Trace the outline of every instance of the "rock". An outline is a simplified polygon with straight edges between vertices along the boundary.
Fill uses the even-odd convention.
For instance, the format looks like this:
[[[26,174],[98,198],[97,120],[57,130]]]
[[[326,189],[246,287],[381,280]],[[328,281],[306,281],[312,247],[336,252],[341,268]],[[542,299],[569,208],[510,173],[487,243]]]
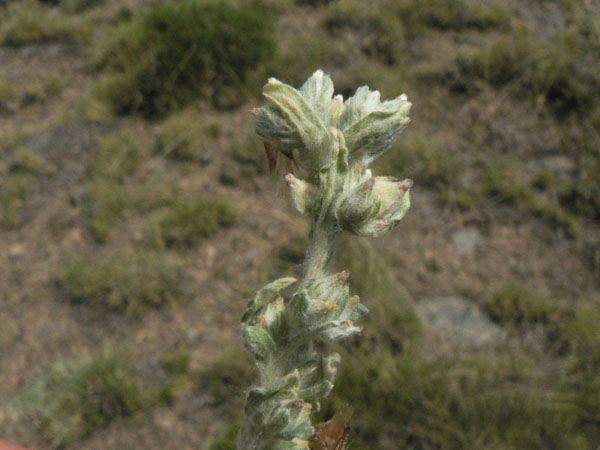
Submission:
[[[477,305],[470,301],[454,297],[438,297],[421,300],[417,305],[417,311],[431,338],[436,347],[443,351],[449,348],[457,350],[475,350],[490,346],[499,342],[504,338],[504,330],[490,320],[480,309]]]
[[[452,235],[452,239],[455,249],[457,255],[463,255],[472,253],[474,251],[481,240],[481,235],[478,230],[474,227],[467,227],[457,231]]]

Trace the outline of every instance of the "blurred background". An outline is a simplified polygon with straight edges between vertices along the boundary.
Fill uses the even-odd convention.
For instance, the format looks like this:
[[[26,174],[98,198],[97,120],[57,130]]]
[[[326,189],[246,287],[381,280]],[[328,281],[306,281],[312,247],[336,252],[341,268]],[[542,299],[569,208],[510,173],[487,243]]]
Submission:
[[[332,76],[337,91],[346,97],[366,83],[389,98],[405,93],[413,104],[411,124],[373,172],[415,179],[411,209],[396,231],[378,241],[343,237],[335,266],[350,269],[351,287],[371,310],[362,336],[339,347],[343,362],[335,389],[316,420],[326,420],[345,405],[352,405],[350,449],[596,449],[600,440],[600,4],[594,0],[271,0],[256,1],[159,0],[4,0],[0,2],[0,436],[34,449],[232,449],[246,390],[256,375],[239,337],[239,320],[249,297],[268,280],[301,272],[308,225],[293,210],[280,174],[269,174],[262,145],[253,133],[252,107],[261,105],[260,89],[270,75],[297,86],[319,67]]]

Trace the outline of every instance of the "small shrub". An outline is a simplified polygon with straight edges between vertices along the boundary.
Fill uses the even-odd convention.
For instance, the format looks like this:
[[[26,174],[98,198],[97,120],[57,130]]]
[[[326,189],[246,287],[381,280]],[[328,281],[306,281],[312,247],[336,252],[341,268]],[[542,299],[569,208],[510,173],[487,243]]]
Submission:
[[[28,189],[42,176],[48,176],[54,174],[57,169],[55,165],[49,162],[41,156],[24,147],[19,147],[13,154],[8,167],[8,173],[0,177],[0,226],[9,229],[17,228],[24,223],[23,207],[24,198]]]
[[[32,176],[25,174],[11,174],[7,176],[3,176],[0,180],[0,225],[5,228],[9,229],[13,229],[22,225],[24,219],[22,213],[23,198],[32,181]]]
[[[600,318],[600,309],[596,304],[582,302],[576,305],[571,313],[569,318],[564,323],[563,335],[565,339],[572,347],[582,367],[596,371],[600,368],[600,329],[598,325]]]
[[[91,29],[88,23],[80,19],[61,15],[59,11],[45,6],[33,0],[29,0],[21,2],[15,2],[8,5],[4,15],[4,19],[0,23],[0,43],[15,46],[36,42],[57,41],[64,41],[85,42],[91,36]]]
[[[123,215],[132,203],[128,190],[122,183],[109,179],[100,178],[92,180],[89,186],[89,191],[85,200],[85,210],[91,221],[91,230],[94,237],[98,242],[103,243],[108,239],[111,230],[116,220]]]
[[[489,294],[489,298],[486,304],[487,311],[493,319],[499,322],[505,323],[509,322],[518,323],[545,323],[554,318],[560,312],[560,308],[557,302],[544,293],[517,282],[509,282],[495,289]]]
[[[145,252],[139,252],[135,254],[120,253],[89,258],[75,257],[68,261],[62,275],[62,285],[74,300],[81,302],[131,314],[138,314],[146,308],[162,306],[166,303],[177,301],[182,295],[181,285],[184,274],[182,267],[178,262],[161,253]]]
[[[188,248],[197,244],[203,239],[215,233],[220,227],[231,225],[235,219],[235,211],[231,203],[224,199],[216,199],[189,197],[179,197],[169,208],[157,212],[154,221],[152,231],[157,238],[168,247]]]
[[[15,403],[16,408],[26,425],[21,433],[27,438],[33,434],[50,448],[63,448],[78,441],[97,429],[105,427],[116,418],[126,416],[144,407],[145,401],[141,387],[133,376],[126,363],[122,358],[104,352],[89,360],[72,363],[57,363],[50,370],[33,381],[27,390]]]
[[[90,167],[89,173],[92,178],[100,178],[123,181],[126,176],[133,174],[140,165],[146,156],[144,151],[140,147],[133,137],[125,136],[114,137],[108,136],[99,141],[99,150]]]
[[[515,204],[524,203],[530,201],[534,194],[527,182],[522,163],[516,159],[500,158],[491,162],[486,169],[483,179],[485,194],[498,197],[504,201]]]
[[[25,147],[19,147],[13,155],[10,167],[11,172],[18,173],[36,175],[51,175],[56,172],[57,168],[54,164],[50,163],[40,155]]]
[[[96,89],[98,95],[107,94],[107,102],[112,102],[114,111],[119,114],[139,112],[148,116],[163,116],[179,108],[208,90],[218,97],[221,86],[243,86],[248,80],[249,73],[256,68],[271,54],[274,47],[273,33],[273,19],[270,13],[258,3],[250,2],[243,9],[232,1],[210,2],[195,0],[169,0],[165,2],[155,2],[122,30],[119,37],[104,55],[104,62],[110,74]]]

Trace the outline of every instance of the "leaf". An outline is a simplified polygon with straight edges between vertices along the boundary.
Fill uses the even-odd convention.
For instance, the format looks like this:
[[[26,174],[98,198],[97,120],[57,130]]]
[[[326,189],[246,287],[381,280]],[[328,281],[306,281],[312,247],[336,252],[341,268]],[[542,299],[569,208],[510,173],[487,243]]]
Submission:
[[[247,348],[257,360],[262,361],[270,354],[274,352],[276,347],[275,343],[268,332],[263,328],[256,326],[248,326],[243,328],[243,335]]]

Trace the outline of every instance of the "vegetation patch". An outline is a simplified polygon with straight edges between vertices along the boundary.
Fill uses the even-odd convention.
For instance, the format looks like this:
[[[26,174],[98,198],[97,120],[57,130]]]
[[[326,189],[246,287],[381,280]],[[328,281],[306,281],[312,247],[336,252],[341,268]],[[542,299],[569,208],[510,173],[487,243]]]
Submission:
[[[10,229],[17,228],[23,224],[24,219],[23,210],[24,198],[28,190],[40,177],[49,176],[55,173],[57,169],[55,165],[49,162],[40,155],[25,147],[19,147],[14,152],[10,161],[7,172],[0,179],[0,226]]]
[[[458,179],[464,169],[465,165],[461,159],[448,145],[444,140],[436,136],[428,137],[420,133],[408,133],[399,140],[395,148],[389,151],[383,158],[383,164],[391,169],[392,173],[399,178],[410,177],[418,180],[419,184],[443,190],[450,186],[458,186]]]
[[[179,161],[207,161],[210,155],[208,150],[209,146],[221,133],[221,123],[213,119],[211,122],[205,125],[203,123],[205,119],[192,111],[186,111],[170,117],[162,124],[157,142],[156,150],[158,154],[167,158]]]
[[[560,312],[560,307],[556,300],[552,299],[548,294],[517,282],[510,282],[498,287],[490,292],[486,305],[489,315],[495,320],[502,323],[545,323],[552,319],[557,319]]]
[[[377,6],[357,0],[341,0],[330,4],[327,13],[325,24],[329,31],[336,35],[349,31],[360,34],[360,50],[367,56],[377,58],[389,64],[394,64],[402,61],[403,57],[402,53],[405,48],[405,35],[406,29],[403,22],[388,6],[382,5]]]
[[[52,163],[48,162],[45,158],[26,147],[20,147],[14,151],[10,167],[10,171],[14,173],[34,175],[52,175],[57,171],[57,167]]]
[[[5,10],[0,11],[0,44],[16,46],[30,43],[56,41],[86,42],[91,35],[91,28],[89,23],[80,18],[63,15],[60,10],[43,5],[34,0],[21,1],[9,3]]]
[[[109,74],[95,88],[95,95],[110,103],[114,112],[120,114],[139,112],[148,116],[163,116],[185,105],[192,99],[201,95],[212,95],[218,104],[223,90],[231,87],[240,88],[238,94],[249,80],[250,73],[257,68],[272,54],[275,44],[273,36],[274,19],[268,10],[256,2],[249,2],[243,7],[232,1],[216,2],[197,0],[168,0],[164,2],[155,2],[121,30],[118,37],[105,53],[102,60]]]
[[[141,313],[144,309],[159,307],[169,303],[179,301],[183,294],[182,284],[184,277],[183,267],[178,261],[162,253],[139,251],[135,253],[118,253],[87,258],[81,257],[73,257],[67,262],[62,274],[61,281],[63,287],[75,301],[135,315]]]
[[[359,240],[345,237],[339,245],[346,250],[337,256],[335,263],[335,267],[348,269],[350,273],[350,284],[352,292],[360,296],[369,309],[369,314],[364,321],[364,330],[361,337],[355,344],[372,350],[376,348],[392,348],[398,350],[406,347],[409,342],[418,340],[421,333],[421,325],[408,292],[394,280],[391,268],[388,262],[381,257],[381,252],[367,241]],[[352,353],[352,347],[348,347],[348,352]]]
[[[522,32],[498,39],[480,50],[463,51],[458,53],[453,64],[447,70],[445,74],[454,90],[462,92],[471,91],[484,83],[494,87],[506,87],[516,94],[533,98],[541,96],[556,114],[561,115],[573,112],[584,115],[590,113],[596,106],[600,97],[600,64],[595,56],[600,45],[600,31],[585,22],[579,22],[575,28],[565,31],[546,39],[542,39],[529,32]]]
[[[408,32],[413,35],[422,33],[430,29],[461,31],[469,29],[483,30],[492,29],[508,29],[511,22],[511,12],[504,2],[497,1],[485,2],[474,0],[428,0],[417,2],[413,2],[409,0],[402,0],[393,3],[398,15],[403,22]]]
[[[484,188],[484,193],[488,195],[531,212],[537,216],[558,227],[564,231],[567,237],[574,238],[578,236],[581,230],[580,225],[576,218],[567,211],[561,204],[557,194],[550,192],[545,193],[537,191],[534,186],[539,183],[539,178],[535,177],[529,181],[521,162],[515,159],[500,158],[493,161],[487,168],[483,176]]]
[[[25,194],[31,182],[31,177],[24,174],[10,174],[7,176],[3,176],[0,182],[0,225],[5,228],[11,229],[19,227],[23,222],[22,207]]]
[[[169,207],[157,212],[152,222],[150,233],[152,238],[167,247],[189,248],[196,245],[203,239],[215,233],[219,228],[233,224],[236,216],[235,210],[231,202],[225,199],[198,198],[191,196],[180,195]]]
[[[15,403],[15,408],[25,425],[22,430],[23,438],[34,442],[39,440],[50,448],[63,448],[80,440],[99,428],[105,427],[116,418],[129,415],[145,406],[146,402],[142,388],[133,375],[124,359],[106,352],[104,352],[90,359],[73,363],[59,363],[34,380],[25,393],[20,396]]]
[[[89,169],[90,179],[87,196],[85,200],[85,209],[91,221],[91,228],[94,238],[100,242],[105,242],[116,219],[122,216],[125,211],[133,204],[133,199],[125,183],[127,177],[133,175],[147,155],[132,138],[127,136],[105,137],[99,141],[99,150]]]
[[[337,410],[346,402],[356,406],[355,417],[352,422],[355,443],[368,448],[395,449],[399,447],[459,449],[466,448],[507,448],[534,449],[556,446],[564,448],[577,441],[578,448],[593,449],[594,434],[586,435],[578,421],[578,410],[560,384],[535,370],[534,362],[508,355],[471,355],[453,360],[430,360],[413,353],[397,355],[385,351],[383,355],[366,356],[350,365],[343,364],[332,398]]]

